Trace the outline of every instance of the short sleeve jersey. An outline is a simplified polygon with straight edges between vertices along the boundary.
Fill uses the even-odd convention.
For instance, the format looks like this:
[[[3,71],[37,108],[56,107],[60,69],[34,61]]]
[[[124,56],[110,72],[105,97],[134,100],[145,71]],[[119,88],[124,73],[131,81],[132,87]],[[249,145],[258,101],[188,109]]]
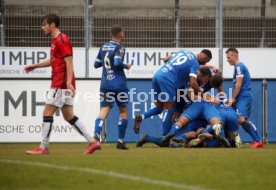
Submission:
[[[234,89],[236,84],[236,79],[239,77],[243,77],[243,80],[241,89],[239,94],[237,98],[247,97],[251,97],[252,96],[251,87],[251,79],[250,74],[246,66],[241,62],[239,62],[239,63],[235,65],[235,68],[233,77],[233,81]]]
[[[52,73],[51,80],[52,78],[51,88],[55,88],[66,89],[67,87],[66,83],[67,79],[66,63],[64,59],[67,56],[73,56],[72,44],[66,34],[60,33],[57,37],[51,40],[51,52],[50,50]],[[73,72],[72,82],[71,82],[75,89],[76,89],[75,78]]]
[[[174,84],[175,88],[184,88],[188,87],[189,77],[191,76],[196,78],[197,76],[197,72],[199,68],[199,66],[196,55],[189,51],[185,50],[180,50],[169,60],[167,62],[156,74],[155,76],[162,75],[164,76],[170,81]]]

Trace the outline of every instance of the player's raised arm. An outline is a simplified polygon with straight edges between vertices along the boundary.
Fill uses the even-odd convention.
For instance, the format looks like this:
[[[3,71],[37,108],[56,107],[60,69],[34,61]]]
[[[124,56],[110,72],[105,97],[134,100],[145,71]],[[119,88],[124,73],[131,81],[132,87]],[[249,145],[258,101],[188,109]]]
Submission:
[[[34,69],[47,67],[51,66],[51,64],[50,59],[47,59],[39,63],[30,65],[27,65],[24,69],[25,72],[28,73],[34,70]]]

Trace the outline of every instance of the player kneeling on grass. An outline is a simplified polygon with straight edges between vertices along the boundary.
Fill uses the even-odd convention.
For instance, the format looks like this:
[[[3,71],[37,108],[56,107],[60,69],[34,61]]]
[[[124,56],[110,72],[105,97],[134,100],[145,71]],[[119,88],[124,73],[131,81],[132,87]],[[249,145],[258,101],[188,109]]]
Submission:
[[[51,89],[47,92],[46,99],[46,103],[43,114],[42,137],[42,141],[40,146],[32,150],[26,151],[27,154],[47,154],[49,153],[48,149],[49,141],[51,133],[53,121],[53,116],[55,112],[60,108],[64,118],[64,119],[70,123],[76,131],[80,133],[89,143],[88,147],[84,153],[85,154],[89,154],[93,153],[96,149],[100,147],[100,143],[93,138],[87,131],[84,125],[74,113],[73,110],[73,102],[75,90],[76,89],[74,73],[73,68],[73,53],[71,43],[68,37],[64,34],[60,32],[59,27],[60,21],[58,16],[54,14],[49,14],[44,17],[42,21],[42,29],[45,35],[51,37],[51,58],[41,62],[37,64],[29,65],[25,67],[25,72],[29,72],[34,70],[34,69],[46,67],[52,67],[52,74],[51,81],[52,79]]]
[[[127,80],[124,71],[124,69],[130,70],[132,64],[125,64],[123,63],[125,52],[125,47],[121,43],[124,38],[124,33],[121,26],[117,25],[113,25],[110,32],[112,39],[104,44],[100,49],[93,67],[98,68],[103,67],[102,72],[102,76],[100,88],[101,97],[100,108],[100,112],[95,122],[95,128],[94,132],[95,138],[99,140],[103,125],[105,120],[108,116],[115,102],[116,102],[119,108],[120,114],[118,124],[118,140],[116,148],[119,149],[126,150],[128,149],[124,141],[128,120],[127,111],[128,97],[128,93]]]

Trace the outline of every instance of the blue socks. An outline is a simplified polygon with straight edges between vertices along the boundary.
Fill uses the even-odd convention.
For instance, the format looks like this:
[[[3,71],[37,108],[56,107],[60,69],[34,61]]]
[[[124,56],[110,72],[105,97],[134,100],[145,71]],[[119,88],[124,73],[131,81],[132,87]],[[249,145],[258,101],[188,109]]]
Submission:
[[[127,127],[128,121],[127,119],[119,118],[118,127],[118,138],[122,140],[124,139],[126,133],[126,129]],[[95,121],[95,129],[94,134],[98,136],[99,137],[101,133],[103,124],[104,124],[104,121],[102,119],[98,118]]]
[[[162,120],[163,127],[162,136],[166,136],[170,131],[172,124],[171,119],[174,112],[174,110],[173,109],[167,110],[166,108],[163,112],[163,122]]]
[[[242,122],[241,125],[246,132],[251,136],[254,141],[258,142],[262,141],[261,140],[257,132],[257,130],[253,123],[249,122],[251,121],[246,120]]]
[[[101,133],[103,124],[104,124],[104,122],[101,118],[97,118],[95,121],[95,127],[94,134],[98,136],[99,137]]]
[[[155,144],[159,146],[161,146],[161,143],[162,137],[147,136],[146,138],[146,142],[150,142]]]
[[[161,112],[162,114],[162,109],[158,108],[159,107],[155,107],[151,109],[150,109],[142,115],[144,115],[144,118],[143,119],[149,118],[149,117],[160,114]]]
[[[180,126],[179,126],[174,123],[171,128],[170,131],[170,132],[175,133],[180,129],[181,129]]]
[[[118,138],[122,140],[125,138],[126,130],[128,122],[128,120],[123,118],[119,118],[118,127]]]

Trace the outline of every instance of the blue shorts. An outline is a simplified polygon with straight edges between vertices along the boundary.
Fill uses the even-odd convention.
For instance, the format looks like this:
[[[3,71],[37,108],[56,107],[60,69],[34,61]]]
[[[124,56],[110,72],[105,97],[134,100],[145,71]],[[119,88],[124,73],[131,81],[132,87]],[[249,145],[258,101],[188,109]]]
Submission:
[[[182,130],[178,130],[176,134],[176,136],[179,136],[185,133],[191,132],[195,132],[200,128],[206,128],[206,127],[208,123],[207,124],[206,120],[194,120],[196,121],[188,122],[190,123],[185,126],[180,129]]]
[[[219,119],[220,120],[222,119],[219,113],[219,112],[215,106],[210,104],[211,103],[206,102],[202,100],[201,101],[195,102],[182,113],[182,117],[183,116],[187,118],[191,121],[193,121],[197,119],[204,119],[209,122],[210,119],[215,118]]]
[[[236,111],[238,115],[238,116],[242,116],[246,118],[249,118],[251,110],[252,102],[252,101],[248,99],[249,100],[245,99],[239,99],[241,100],[237,100],[236,105]]]
[[[222,117],[222,121],[224,125],[224,128],[226,132],[238,131],[239,126],[238,123],[238,116],[234,109],[232,108],[218,108]]]
[[[115,102],[118,106],[119,107],[124,107],[128,105],[128,91],[115,92],[113,91],[102,91],[101,89],[100,94],[100,107],[113,107]]]
[[[172,82],[162,76],[155,76],[152,80],[152,86],[155,93],[154,94],[154,100],[156,101],[158,100],[162,102],[173,102],[175,99],[177,89],[176,88]]]

